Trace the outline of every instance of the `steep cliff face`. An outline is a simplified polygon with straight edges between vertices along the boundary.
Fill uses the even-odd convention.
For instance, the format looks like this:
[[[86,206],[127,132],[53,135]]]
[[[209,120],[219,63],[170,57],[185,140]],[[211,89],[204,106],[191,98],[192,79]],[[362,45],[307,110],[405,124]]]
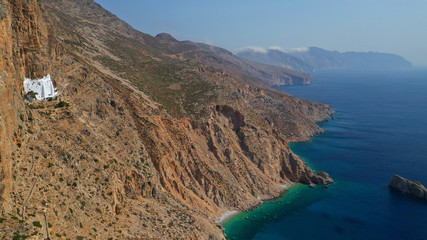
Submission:
[[[2,1],[0,12],[0,148],[0,193],[1,211],[0,230],[5,239],[22,236],[31,236],[35,239],[74,239],[78,237],[97,239],[223,239],[221,231],[212,220],[227,209],[243,209],[281,194],[284,184],[290,181],[308,183],[317,179],[303,161],[290,151],[287,141],[304,141],[322,131],[314,122],[328,119],[333,112],[330,106],[298,99],[268,87],[241,73],[227,72],[194,59],[179,59],[166,44],[148,35],[138,32],[91,0],[46,0],[40,1],[24,0]],[[27,103],[23,99],[23,77],[40,77],[50,73],[60,94],[59,100]]]
[[[0,101],[0,147],[1,151],[0,156],[0,199],[4,207],[4,203],[9,200],[7,195],[11,190],[11,180],[12,176],[11,172],[12,154],[16,147],[13,137],[15,129],[17,129],[17,122],[18,117],[14,109],[17,108],[23,108],[23,104],[16,104],[15,98],[19,98],[19,89],[18,84],[13,82],[14,69],[11,63],[13,58],[12,53],[12,44],[10,24],[11,20],[10,18],[6,19],[8,15],[8,5],[0,1],[0,25],[1,29],[0,34],[0,42],[1,46],[0,59],[0,92],[1,96]]]
[[[0,164],[0,198],[2,198],[4,203],[10,200],[8,194],[12,189],[12,165],[16,157],[15,153],[20,144],[22,136],[22,130],[18,126],[22,126],[22,122],[28,119],[28,115],[22,97],[22,78],[27,77],[44,74],[50,66],[48,56],[55,55],[48,53],[48,48],[51,47],[47,39],[47,24],[43,21],[37,1],[31,1],[25,2],[17,1],[13,4],[1,1],[0,8],[1,19],[0,24],[1,31],[0,36],[0,124],[0,143],[1,149]]]

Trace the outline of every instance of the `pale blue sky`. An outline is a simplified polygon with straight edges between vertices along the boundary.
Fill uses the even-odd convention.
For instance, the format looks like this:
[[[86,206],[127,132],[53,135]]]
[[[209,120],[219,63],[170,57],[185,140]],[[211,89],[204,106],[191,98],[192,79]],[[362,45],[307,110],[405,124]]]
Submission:
[[[350,51],[376,51],[393,53],[401,55],[416,65],[427,66],[427,0],[261,0],[207,0],[95,0],[100,4],[140,31],[153,35],[162,32],[167,32],[180,40],[189,40],[208,43],[234,51],[238,49],[253,46],[268,48],[272,46],[279,46],[283,48],[291,48],[315,46],[331,50]]]

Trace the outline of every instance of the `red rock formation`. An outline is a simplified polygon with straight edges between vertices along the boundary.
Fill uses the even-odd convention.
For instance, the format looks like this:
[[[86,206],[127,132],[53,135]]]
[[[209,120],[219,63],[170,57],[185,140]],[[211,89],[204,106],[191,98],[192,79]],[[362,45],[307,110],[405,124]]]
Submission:
[[[86,237],[96,239],[171,239],[224,239],[221,231],[213,222],[214,218],[228,209],[243,209],[259,204],[260,200],[279,196],[283,190],[282,185],[291,181],[308,183],[318,180],[304,162],[289,150],[288,141],[305,140],[322,131],[314,122],[328,119],[333,112],[330,106],[298,99],[264,85],[239,72],[226,72],[199,62],[176,58],[165,45],[152,37],[138,32],[90,0],[47,0],[39,1],[15,0],[3,2],[7,6],[6,17],[0,20],[0,144],[1,150],[0,172],[1,216],[0,229],[10,229],[5,234],[9,239],[17,234],[42,238],[48,237],[35,222],[48,229],[51,236],[69,238]],[[51,74],[60,93],[60,100],[30,104],[24,102],[22,84],[25,76],[43,76]]]

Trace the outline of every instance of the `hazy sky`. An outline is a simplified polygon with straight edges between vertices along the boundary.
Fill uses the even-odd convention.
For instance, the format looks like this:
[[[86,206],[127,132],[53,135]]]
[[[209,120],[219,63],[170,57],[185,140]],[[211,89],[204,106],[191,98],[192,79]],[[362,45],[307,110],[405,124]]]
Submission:
[[[101,5],[129,23],[138,30],[153,35],[162,32],[170,33],[179,40],[189,40],[208,43],[234,51],[238,49],[253,46],[268,48],[272,46],[279,46],[283,48],[293,48],[315,46],[331,50],[348,51],[375,51],[393,53],[401,55],[416,65],[427,66],[427,0],[261,0],[130,0],[96,0]]]

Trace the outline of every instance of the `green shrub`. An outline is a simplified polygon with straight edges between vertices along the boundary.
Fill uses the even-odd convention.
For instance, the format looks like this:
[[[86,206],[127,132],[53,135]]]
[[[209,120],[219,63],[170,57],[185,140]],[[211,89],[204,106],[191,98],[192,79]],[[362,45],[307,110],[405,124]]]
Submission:
[[[30,236],[20,235],[19,233],[15,232],[13,237],[12,240],[17,240],[26,239]]]
[[[34,221],[33,224],[33,226],[40,228],[42,228],[42,226],[40,222],[36,221]]]
[[[35,100],[37,95],[39,94],[33,91],[29,91],[25,96],[27,100],[31,101]]]
[[[59,108],[68,107],[69,105],[70,104],[64,101],[60,101],[55,107],[55,108]]]

